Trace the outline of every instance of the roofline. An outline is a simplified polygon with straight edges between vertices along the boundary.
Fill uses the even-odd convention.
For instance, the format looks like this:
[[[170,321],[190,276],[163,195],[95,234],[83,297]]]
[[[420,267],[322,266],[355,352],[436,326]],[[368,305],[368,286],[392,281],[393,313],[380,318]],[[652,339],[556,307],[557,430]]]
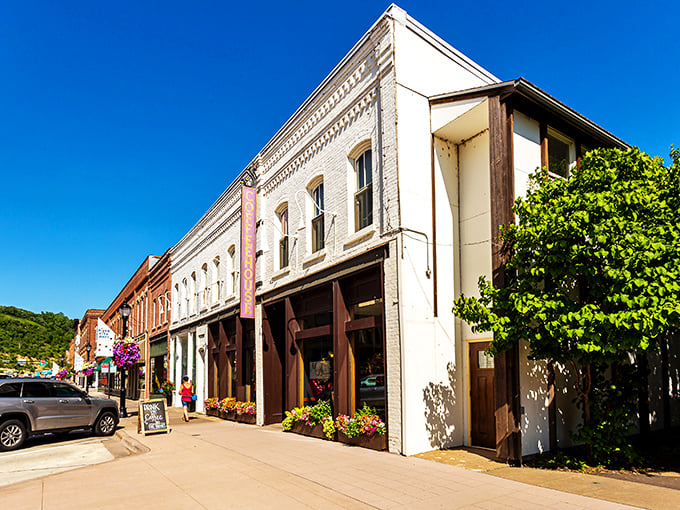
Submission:
[[[460,100],[499,95],[506,96],[518,94],[541,106],[566,120],[579,128],[620,148],[627,149],[631,147],[630,145],[613,134],[555,98],[529,81],[521,77],[517,79],[496,84],[449,93],[429,97],[430,105],[444,104]]]

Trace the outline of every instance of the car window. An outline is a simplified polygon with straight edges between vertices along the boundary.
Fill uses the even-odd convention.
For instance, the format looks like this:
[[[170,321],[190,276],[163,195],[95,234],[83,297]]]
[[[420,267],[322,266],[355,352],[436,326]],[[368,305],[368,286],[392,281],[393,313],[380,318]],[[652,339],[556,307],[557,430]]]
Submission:
[[[56,383],[53,385],[55,396],[60,397],[71,397],[69,398],[81,397],[82,395],[77,389],[67,384],[61,383]]]
[[[29,397],[32,398],[52,397],[51,386],[49,383],[41,382],[33,381],[35,382],[23,382],[23,392],[22,396],[25,398]]]
[[[0,398],[16,398],[20,397],[21,383],[7,383],[0,386]]]

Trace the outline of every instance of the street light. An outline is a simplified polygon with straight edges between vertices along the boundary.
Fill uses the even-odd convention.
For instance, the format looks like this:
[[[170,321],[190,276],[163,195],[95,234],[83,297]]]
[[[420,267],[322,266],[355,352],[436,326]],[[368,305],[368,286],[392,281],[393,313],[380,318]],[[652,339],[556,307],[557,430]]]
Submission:
[[[88,342],[85,347],[85,349],[87,353],[87,360],[89,364],[90,358],[90,352],[92,348],[91,344]],[[86,393],[89,393],[89,381],[90,377],[86,375]]]
[[[125,418],[127,417],[126,402],[125,403],[126,395],[126,370],[124,367],[121,371],[121,380],[120,403],[120,413],[121,417]],[[131,308],[126,299],[125,299],[119,308],[119,312],[123,321],[122,334],[124,340],[127,335],[127,321],[131,312]]]

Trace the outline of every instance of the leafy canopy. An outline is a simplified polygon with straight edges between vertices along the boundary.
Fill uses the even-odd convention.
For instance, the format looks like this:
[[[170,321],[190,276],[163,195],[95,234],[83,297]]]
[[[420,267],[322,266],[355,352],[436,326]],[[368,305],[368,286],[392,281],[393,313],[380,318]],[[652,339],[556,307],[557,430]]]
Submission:
[[[666,169],[662,161],[634,149],[599,149],[588,153],[570,178],[546,180],[544,172],[532,175],[527,197],[518,199],[513,208],[518,222],[504,228],[501,235],[509,254],[507,285],[497,290],[482,276],[479,281],[480,298],[461,296],[455,303],[454,313],[471,324],[473,331],[493,331],[494,337],[490,351],[498,353],[508,349],[522,338],[528,340],[531,358],[606,364],[621,360],[626,352],[650,350],[658,336],[672,325],[677,325],[680,317],[680,235],[678,205],[680,162],[677,150],[671,153],[675,164]]]

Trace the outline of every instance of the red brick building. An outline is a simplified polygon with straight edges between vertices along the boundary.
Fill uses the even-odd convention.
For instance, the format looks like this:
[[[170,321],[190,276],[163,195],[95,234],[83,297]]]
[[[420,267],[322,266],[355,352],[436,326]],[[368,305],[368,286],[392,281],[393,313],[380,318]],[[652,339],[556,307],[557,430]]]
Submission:
[[[168,332],[171,319],[171,308],[172,299],[171,294],[170,249],[150,268],[148,282],[149,311],[148,320],[148,345],[146,363],[146,387],[151,392],[156,392],[160,389],[160,385],[167,379],[167,371],[169,336]]]

